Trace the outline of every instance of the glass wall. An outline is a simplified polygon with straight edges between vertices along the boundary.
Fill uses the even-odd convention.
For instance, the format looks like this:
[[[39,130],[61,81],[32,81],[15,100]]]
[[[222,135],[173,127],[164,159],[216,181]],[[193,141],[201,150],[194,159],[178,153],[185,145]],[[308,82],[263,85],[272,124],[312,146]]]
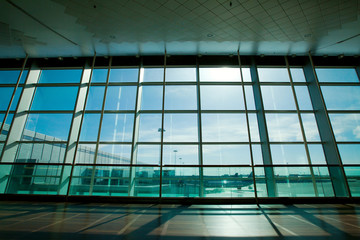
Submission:
[[[98,66],[78,68],[43,68],[35,70],[0,70],[0,117],[1,127],[0,150],[0,194],[37,194],[101,196],[231,198],[300,197],[331,197],[340,196],[339,192],[349,192],[346,196],[360,196],[360,85],[358,76],[355,68],[331,68],[317,67],[310,74],[299,64],[256,65],[242,65],[238,63],[219,64],[200,62],[173,64],[137,64]],[[333,150],[338,156],[337,164],[330,155]],[[329,148],[328,135],[335,147]],[[309,79],[315,79],[316,86]]]

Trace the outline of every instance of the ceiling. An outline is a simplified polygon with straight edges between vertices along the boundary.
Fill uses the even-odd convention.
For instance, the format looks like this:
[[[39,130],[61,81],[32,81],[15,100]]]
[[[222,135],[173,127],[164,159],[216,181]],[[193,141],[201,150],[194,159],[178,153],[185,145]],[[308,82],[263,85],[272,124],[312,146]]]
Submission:
[[[163,55],[165,51],[170,55],[217,54],[235,54],[239,50],[240,54],[249,55],[286,55],[291,54],[304,55],[311,51],[313,55],[360,55],[360,0],[214,0],[48,0],[0,0],[0,58],[24,57],[27,53],[31,57],[48,57],[91,56],[95,53],[101,56],[116,55]]]

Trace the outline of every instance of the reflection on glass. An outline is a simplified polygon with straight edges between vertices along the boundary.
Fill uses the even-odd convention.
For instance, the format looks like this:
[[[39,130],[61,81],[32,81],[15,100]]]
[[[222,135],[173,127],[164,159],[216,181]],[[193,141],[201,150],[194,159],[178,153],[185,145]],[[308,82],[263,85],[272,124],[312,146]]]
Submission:
[[[312,104],[307,86],[295,86],[295,91],[299,107],[300,110],[313,110]]]
[[[80,141],[97,141],[98,132],[100,120],[100,114],[85,114],[83,118],[82,126],[81,128]]]
[[[330,110],[360,110],[360,86],[321,86],[321,89],[327,109]]]
[[[311,113],[307,113],[305,114],[301,114],[301,117],[307,141],[319,141],[321,140],[320,137],[316,121],[315,116],[315,115]]]
[[[227,67],[217,68],[205,68],[201,67],[199,70],[200,76],[200,81],[205,82],[205,81],[220,82],[237,82],[241,81],[240,72],[239,68],[231,68]]]
[[[270,144],[271,153],[272,159],[273,164],[308,164],[307,156],[306,155],[305,148],[303,144],[290,144],[282,145],[274,144]]]
[[[160,142],[162,128],[161,124],[162,118],[161,114],[140,114],[139,118],[140,118],[139,122],[138,139],[139,142]],[[165,132],[166,130],[167,129],[162,130]]]
[[[329,114],[331,124],[334,131],[334,133],[336,141],[360,141],[360,114]]]
[[[20,70],[1,70],[0,73],[0,84],[16,84],[20,73]]]
[[[201,94],[201,106],[202,110],[241,110],[245,109],[244,105],[243,92],[241,86],[200,86]]]
[[[6,111],[9,105],[14,89],[13,87],[0,87],[0,111]]]
[[[99,148],[98,149],[96,163],[99,164],[130,164],[131,162],[131,145],[129,144],[99,144]]]
[[[202,114],[202,138],[204,142],[248,142],[248,137],[246,121],[245,114]]]
[[[341,158],[343,164],[355,164],[359,165],[360,163],[360,144],[338,144],[338,147]]]
[[[134,119],[134,115],[132,114],[104,114],[103,117],[100,137],[100,141],[126,142],[132,142],[132,138]]]
[[[181,86],[166,86],[165,89],[165,110],[196,110],[197,108],[197,101],[196,86],[183,86],[179,85]]]
[[[308,144],[308,148],[311,161],[312,164],[326,164],[326,161],[323,148],[321,144]]]
[[[289,141],[303,141],[299,122],[297,114],[265,114],[266,118],[266,122],[268,131],[269,139],[271,141],[280,141],[284,142]]]
[[[131,196],[150,197],[159,197],[160,185],[160,168],[158,167],[134,167],[135,173],[134,186],[132,186],[132,188],[130,192]]]
[[[261,90],[263,101],[264,109],[267,110],[296,110],[296,106],[294,101],[294,97],[290,86],[261,86]]]
[[[139,70],[137,68],[133,68],[115,69],[114,68],[110,70],[109,82],[137,82],[138,80],[138,74]]]
[[[61,114],[57,113],[55,114],[29,114],[26,122],[24,131],[23,131],[21,139],[23,140],[38,141],[67,141],[71,123],[72,119],[72,114]]]
[[[78,87],[37,87],[33,101],[31,106],[31,110],[73,110],[75,106],[77,97]]]
[[[164,114],[164,142],[197,142],[198,140],[197,114]]]
[[[196,81],[196,68],[166,68],[166,81],[172,81],[185,82],[192,81],[192,82]]]
[[[181,167],[176,168],[174,167],[164,167],[162,173],[162,197],[199,197],[200,184],[199,179],[199,168]]]
[[[142,86],[140,87],[141,97],[141,110],[162,110],[163,89],[163,87],[161,86]]]
[[[203,164],[206,165],[251,165],[251,162],[249,145],[203,145]]]
[[[94,69],[92,73],[91,82],[92,83],[105,83],[107,80],[108,69]]]
[[[135,110],[135,104],[137,87],[135,86],[108,86],[107,91],[105,105],[105,110]]]
[[[151,164],[159,165],[160,163],[160,145],[142,145],[140,144],[135,146],[136,153],[135,156],[134,164],[143,165],[153,165]]]
[[[197,165],[199,164],[198,155],[198,145],[164,145],[163,148],[163,165]]]
[[[327,68],[316,68],[316,74],[319,81],[320,82],[359,82],[359,79],[354,68]]]
[[[102,110],[103,100],[105,88],[104,86],[91,86],[89,90],[86,106],[86,110]]]
[[[47,163],[63,163],[66,149],[66,144],[39,143],[21,143],[18,148],[15,162],[26,162]]]
[[[78,144],[78,146],[76,156],[76,163],[80,163],[84,164],[88,163],[89,164],[93,164],[95,160],[95,158],[96,144]]]
[[[81,81],[82,69],[65,69],[67,70],[61,69],[63,70],[42,70],[40,76],[39,83],[78,83]]]
[[[360,180],[359,182],[360,174],[360,167],[344,167],[345,174],[347,178],[349,185],[350,190],[353,197],[360,197]]]
[[[305,75],[304,77],[304,72],[302,68],[290,68],[290,70],[293,82],[306,82]]]
[[[164,74],[164,69],[162,68],[143,68],[141,69],[140,78],[140,82],[163,82]]]
[[[262,82],[290,82],[289,76],[288,72],[286,68],[258,68],[259,81]]]

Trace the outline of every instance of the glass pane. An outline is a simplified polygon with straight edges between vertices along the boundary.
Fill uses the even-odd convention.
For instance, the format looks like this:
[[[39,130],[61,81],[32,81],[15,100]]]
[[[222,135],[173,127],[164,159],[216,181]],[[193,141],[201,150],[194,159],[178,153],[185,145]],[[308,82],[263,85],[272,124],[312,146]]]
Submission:
[[[98,132],[99,128],[100,118],[101,115],[99,114],[85,114],[83,118],[83,122],[82,124],[80,137],[80,141],[97,141]]]
[[[298,117],[296,114],[265,114],[269,138],[270,141],[278,141],[282,142],[297,141],[303,141],[299,122]]]
[[[328,110],[360,110],[360,86],[322,86],[321,88],[325,103]]]
[[[21,76],[20,82],[18,83],[23,84],[24,84],[26,80],[28,74],[28,70],[24,70]]]
[[[165,89],[165,110],[196,110],[197,108],[197,97],[196,86],[184,86],[178,85],[180,86],[166,86]]]
[[[307,114],[301,114],[302,121],[307,141],[321,141],[318,129],[317,124],[315,117],[315,115],[311,113]]]
[[[138,72],[139,72],[138,68],[130,68],[128,69],[111,69],[110,71],[109,82],[137,82],[138,80]]]
[[[220,67],[222,68],[201,68],[199,69],[200,77],[200,81],[205,82],[205,81],[226,82],[237,82],[241,81],[240,73],[240,69],[238,68]]]
[[[33,102],[32,103],[31,110],[73,110],[75,106],[77,97],[78,87],[37,87]]]
[[[202,140],[205,142],[248,142],[248,135],[247,130],[246,119],[245,114],[202,114]]]
[[[139,124],[138,141],[141,142],[160,142],[162,128],[161,127],[162,118],[161,114],[140,114],[139,119],[140,117]]]
[[[103,100],[105,88],[104,86],[91,86],[89,90],[88,97],[86,105],[86,110],[102,110]]]
[[[0,84],[16,84],[20,73],[20,70],[1,70],[0,73]]]
[[[323,148],[321,144],[308,144],[308,148],[311,161],[312,164],[326,164],[326,161]]]
[[[246,82],[252,82],[250,70],[250,68],[242,68],[242,73],[243,81]]]
[[[133,129],[134,119],[134,114],[104,114],[103,117],[100,137],[100,141],[126,142],[132,142]]]
[[[254,165],[260,165],[264,164],[263,161],[261,145],[259,144],[252,144],[252,152]]]
[[[263,101],[264,109],[267,110],[296,110],[296,106],[294,101],[294,97],[290,86],[261,86],[261,90]]]
[[[39,83],[80,83],[81,79],[82,71],[82,69],[69,69],[65,70],[64,69],[60,70],[42,70],[40,76]]]
[[[71,183],[69,195],[89,195],[90,193],[90,187],[91,183],[94,183],[94,179],[92,179],[92,176],[99,175],[102,173],[96,172],[96,168],[92,166],[74,166],[74,169],[72,178]],[[94,174],[93,173],[95,170]]]
[[[95,174],[92,195],[101,196],[128,196],[129,177],[130,169],[129,167],[120,167],[98,166],[95,170]]]
[[[345,69],[337,68],[316,68],[316,74],[319,81],[320,82],[359,82],[359,79],[356,73],[355,69],[349,69],[343,68]]]
[[[107,91],[105,106],[105,110],[131,110],[135,111],[135,104],[137,87],[135,86],[108,86]]]
[[[77,149],[76,158],[76,163],[79,163],[86,164],[84,163],[93,164],[95,160],[95,158],[96,144],[79,144]]]
[[[290,82],[289,76],[288,72],[286,68],[258,68],[259,81],[262,82]]]
[[[203,145],[203,164],[206,165],[251,165],[251,162],[249,145]]]
[[[105,83],[107,80],[108,69],[94,69],[92,75],[91,79],[91,83]]]
[[[196,81],[196,68],[166,68],[166,81],[177,81],[181,82],[190,81]]]
[[[21,93],[23,88],[22,87],[18,87],[15,93],[13,101],[11,105],[10,111],[15,111],[19,101]]]
[[[253,87],[251,86],[245,86],[245,94],[246,98],[247,110],[254,110],[256,109],[255,104],[253,92]]]
[[[131,162],[131,145],[119,144],[100,144],[99,147],[97,154],[97,158],[96,163],[99,164],[130,164]]]
[[[164,145],[163,148],[163,165],[197,165],[199,164],[198,155],[198,145]]]
[[[13,87],[0,87],[0,111],[6,111],[9,105],[14,89]]]
[[[201,94],[201,106],[202,110],[241,110],[245,109],[244,105],[243,92],[241,86],[200,86]]]
[[[141,110],[162,110],[163,89],[163,87],[161,86],[142,86],[140,87],[141,97]]]
[[[176,168],[174,167],[164,167],[162,174],[162,197],[199,197],[200,182],[199,181],[199,168],[181,167]]]
[[[306,82],[305,75],[304,77],[304,72],[302,68],[290,68],[290,70],[293,82]]]
[[[164,69],[162,68],[142,68],[141,71],[140,78],[140,82],[163,82],[164,74]]]
[[[241,197],[254,197],[254,189],[253,174],[251,168],[224,168],[226,167],[218,168],[213,168],[207,167],[203,169],[204,173],[203,179],[204,183],[204,195],[207,197],[225,198],[234,197],[238,198]]]
[[[360,114],[329,114],[331,124],[333,128],[336,141],[360,141]]]
[[[132,196],[149,197],[159,197],[160,183],[160,168],[158,167],[134,167],[135,171],[134,170],[135,174],[134,185],[132,188],[133,191],[130,191]]]
[[[309,93],[307,87],[308,86],[295,86],[295,91],[299,107],[300,110],[313,110],[312,104]]]
[[[360,167],[344,167],[345,172],[348,182],[352,197],[360,197],[360,180],[359,182],[360,176]]]
[[[66,144],[60,144],[40,143],[21,143],[19,146],[17,151],[16,162],[30,162],[43,163],[63,163],[66,149]]]
[[[3,126],[2,133],[1,131],[0,137],[0,141],[5,141],[7,136],[9,132],[10,127],[13,119],[14,114],[8,114],[7,118],[6,119],[5,124]],[[0,127],[1,125],[4,120],[5,114],[0,114]]]
[[[272,166],[271,168],[267,167],[256,167],[255,170],[255,177],[257,192],[257,196],[260,197],[268,197],[267,187],[267,183],[270,181],[273,182],[273,175]],[[267,173],[269,169],[271,173],[272,174],[268,174],[271,175],[271,181],[266,173]]]
[[[275,164],[308,164],[305,148],[303,144],[290,144],[284,145],[270,144],[271,153],[272,159],[272,163]]]
[[[197,114],[164,114],[164,142],[197,142],[198,140]]]
[[[249,128],[250,126],[251,141],[254,142],[260,142],[259,130],[257,118],[256,114],[248,114]]]
[[[143,165],[153,165],[151,164],[159,165],[160,163],[160,154],[161,150],[160,149],[160,145],[136,145],[135,148],[135,160],[134,164]]]
[[[72,119],[72,114],[61,114],[55,113],[57,114],[29,114],[25,126],[25,128],[22,134],[22,140],[39,141],[67,141],[71,123]]]
[[[338,147],[341,158],[343,164],[355,164],[360,165],[360,144],[338,144]]]

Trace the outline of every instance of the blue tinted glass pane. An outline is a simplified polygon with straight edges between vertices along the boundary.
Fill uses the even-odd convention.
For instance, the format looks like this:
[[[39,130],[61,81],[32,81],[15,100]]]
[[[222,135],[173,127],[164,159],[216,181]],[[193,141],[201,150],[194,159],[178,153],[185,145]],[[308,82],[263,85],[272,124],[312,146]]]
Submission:
[[[360,110],[360,86],[322,86],[321,88],[324,98],[326,106],[328,110]]]
[[[100,114],[85,114],[84,117],[81,129],[80,140],[81,141],[97,141],[98,132],[100,119]]]
[[[131,162],[131,145],[121,144],[100,144],[98,150],[96,163],[99,164],[130,164]]]
[[[8,114],[8,116],[7,117],[0,136],[0,141],[5,141],[7,136],[9,132],[10,127],[13,119],[14,114]],[[5,114],[0,114],[0,126],[4,120]]]
[[[105,88],[104,86],[91,86],[88,95],[88,97],[86,105],[86,110],[102,110],[103,100]]]
[[[67,70],[42,70],[39,81],[39,83],[78,83],[81,81],[82,69],[69,69]]]
[[[140,114],[138,139],[139,142],[160,142],[161,133],[162,129],[161,126],[162,118],[161,114]]]
[[[162,108],[163,91],[163,87],[161,86],[142,86],[140,87],[141,97],[141,110],[161,110]]]
[[[300,110],[311,110],[313,109],[312,104],[307,86],[295,86],[295,91]]]
[[[290,70],[293,82],[306,82],[305,75],[304,77],[304,72],[302,68],[291,68]]]
[[[166,81],[196,81],[196,68],[167,68],[166,71]]]
[[[241,86],[200,86],[201,94],[201,106],[202,110],[241,110],[245,109],[244,104],[243,92]]]
[[[262,82],[288,82],[290,81],[288,72],[286,68],[258,68],[259,81]]]
[[[337,68],[339,69],[329,68],[317,68],[316,71],[317,77],[320,83],[321,82],[359,82],[359,79],[356,73],[355,69],[343,69]]]
[[[38,163],[61,163],[65,160],[64,159],[66,148],[66,144],[61,144],[41,143],[23,143],[19,145],[16,158],[16,161],[33,160],[35,160],[37,164]]]
[[[338,144],[338,148],[340,153],[341,159],[343,164],[355,164],[360,165],[360,144]]]
[[[272,163],[275,164],[308,164],[305,148],[303,144],[295,144],[279,145],[271,144],[270,146],[272,159]]]
[[[198,145],[164,145],[163,148],[163,164],[166,165],[197,165],[199,164],[198,155]]]
[[[136,68],[130,68],[128,69],[111,69],[110,71],[109,82],[137,82],[138,80],[138,74],[139,70]]]
[[[159,165],[160,161],[160,154],[161,150],[160,149],[160,145],[136,145],[135,147],[136,153],[135,164],[144,165],[154,164]]]
[[[336,141],[360,141],[360,114],[329,114],[330,120],[333,128]]]
[[[135,86],[108,86],[107,90],[105,106],[105,110],[135,110],[135,104],[137,87]]]
[[[202,114],[202,138],[204,142],[248,142],[248,135],[247,130],[246,119],[245,114]]]
[[[78,87],[37,87],[33,102],[30,110],[73,110],[75,106],[78,91]]]
[[[263,101],[265,111],[266,110],[296,110],[296,106],[294,101],[294,97],[290,86],[261,86],[261,90]]]
[[[25,128],[22,135],[22,140],[39,141],[67,141],[69,132],[72,119],[72,114],[61,114],[55,113],[57,114],[29,114],[26,123]]]
[[[24,70],[21,76],[20,82],[18,83],[23,84],[24,84],[26,80],[28,74],[28,70]]]
[[[100,137],[100,141],[126,142],[132,142],[132,138],[134,119],[134,115],[132,114],[104,114],[103,116],[101,132]]]
[[[142,68],[141,71],[140,78],[140,82],[163,82],[164,74],[164,69],[162,68]]]
[[[326,164],[326,161],[323,148],[321,144],[308,144],[308,148],[311,161],[312,164]]]
[[[0,87],[0,111],[6,111],[10,102],[14,89],[13,87]]]
[[[18,87],[15,93],[13,101],[11,105],[10,111],[11,109],[11,111],[15,111],[18,104],[21,93],[23,88],[22,87]]]
[[[222,68],[201,68],[199,69],[200,77],[200,81],[206,81],[225,82],[237,82],[241,81],[240,73],[240,69],[238,68],[232,68],[224,67]]]
[[[198,139],[197,114],[164,114],[164,142],[196,142]]]
[[[253,92],[253,87],[251,86],[245,86],[245,94],[246,98],[247,110],[255,110],[256,108],[255,109],[255,104]]]
[[[315,115],[311,113],[307,114],[301,114],[301,117],[307,141],[320,141],[320,137],[318,129],[317,124],[315,117]]]
[[[197,97],[196,86],[166,86],[165,89],[165,110],[196,110],[197,108]]]
[[[250,152],[249,145],[203,145],[203,164],[206,165],[250,165],[251,163]]]
[[[20,72],[19,70],[1,70],[0,73],[0,84],[16,84],[19,76]]]
[[[291,141],[303,141],[298,118],[297,114],[266,114],[266,120],[269,138],[270,141],[286,141],[284,142]]]
[[[92,75],[91,82],[94,83],[105,83],[107,80],[108,69],[94,69]]]

